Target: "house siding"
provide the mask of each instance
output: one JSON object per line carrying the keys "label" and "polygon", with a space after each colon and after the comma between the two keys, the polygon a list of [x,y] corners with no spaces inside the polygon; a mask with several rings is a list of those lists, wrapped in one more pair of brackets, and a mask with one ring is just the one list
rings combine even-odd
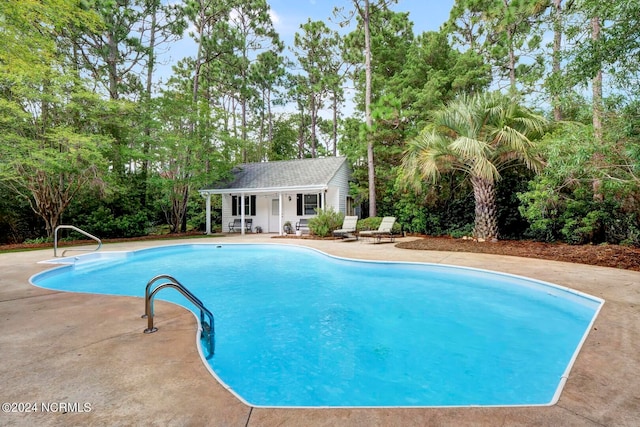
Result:
{"label": "house siding", "polygon": [[232,199],[231,195],[225,194],[222,197],[222,232],[229,232],[229,223],[233,220],[232,211]]}
{"label": "house siding", "polygon": [[[243,191],[244,196],[256,196],[255,203],[255,215],[251,216],[249,212],[244,213],[246,218],[252,218],[253,229],[254,233],[256,226],[260,226],[264,232],[280,232],[280,225],[289,220],[294,225],[301,218],[308,218],[314,215],[297,215],[297,194],[320,194],[316,191],[295,190],[296,184],[292,182],[291,190],[279,192],[275,189],[270,194],[269,187],[256,187],[256,192]],[[326,185],[326,191],[322,194],[325,209],[332,208],[339,212],[346,213],[349,188],[350,169],[346,161],[343,161],[330,178],[326,177],[330,181],[316,181],[314,185]],[[232,207],[232,195],[241,195],[230,188],[221,192],[222,196],[222,232],[229,232],[229,223],[240,216],[239,212],[234,217]],[[280,217],[272,214],[272,201],[277,198],[282,197],[282,211]],[[308,184],[303,182],[301,188]]]}
{"label": "house siding", "polygon": [[331,200],[326,207],[333,206],[336,211],[346,214],[347,203],[346,202],[349,192],[349,179],[350,175],[347,163],[343,163],[329,183],[329,190],[327,194],[331,193]]}

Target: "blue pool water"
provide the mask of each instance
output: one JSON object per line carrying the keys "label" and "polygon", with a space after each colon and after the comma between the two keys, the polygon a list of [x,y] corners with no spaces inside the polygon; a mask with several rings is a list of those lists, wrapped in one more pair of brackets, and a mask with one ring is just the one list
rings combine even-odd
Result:
{"label": "blue pool water", "polygon": [[[59,290],[143,297],[146,283],[159,273],[172,275],[199,297],[215,316],[216,350],[209,363],[216,376],[244,401],[256,406],[352,406],[363,407],[396,406],[540,405],[555,403],[571,366],[602,304],[603,300],[556,286],[516,276],[431,264],[366,262],[335,258],[314,250],[284,245],[201,244],[162,247],[126,253],[99,253],[60,260],[72,264],[34,276],[31,281],[37,286]],[[173,301],[195,310],[175,290],[160,291],[157,298]],[[156,308],[156,322],[162,318],[162,311]],[[141,334],[147,322],[141,319]]]}

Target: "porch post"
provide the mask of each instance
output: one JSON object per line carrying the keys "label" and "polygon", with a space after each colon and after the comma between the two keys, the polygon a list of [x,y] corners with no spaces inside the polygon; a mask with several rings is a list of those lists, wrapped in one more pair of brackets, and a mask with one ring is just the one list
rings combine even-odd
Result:
{"label": "porch post", "polygon": [[279,214],[278,223],[279,235],[282,236],[283,234],[283,193],[279,191],[278,195],[279,203]]}
{"label": "porch post", "polygon": [[211,234],[211,194],[207,192],[206,197],[206,234],[209,235]]}
{"label": "porch post", "polygon": [[245,236],[245,194],[241,192],[240,196],[241,200],[241,234]]}

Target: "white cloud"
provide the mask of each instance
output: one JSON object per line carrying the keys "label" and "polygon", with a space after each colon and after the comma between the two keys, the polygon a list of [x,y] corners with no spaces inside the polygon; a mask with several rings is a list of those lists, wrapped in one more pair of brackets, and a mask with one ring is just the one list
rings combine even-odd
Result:
{"label": "white cloud", "polygon": [[281,20],[279,15],[272,9],[270,9],[269,12],[270,17],[273,24],[276,29],[280,24]]}

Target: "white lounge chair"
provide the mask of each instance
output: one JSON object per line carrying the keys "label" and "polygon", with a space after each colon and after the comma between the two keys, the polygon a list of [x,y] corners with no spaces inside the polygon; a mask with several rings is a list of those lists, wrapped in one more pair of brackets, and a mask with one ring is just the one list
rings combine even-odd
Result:
{"label": "white lounge chair", "polygon": [[333,231],[333,236],[336,237],[347,238],[351,238],[355,237],[357,240],[357,234],[355,234],[357,225],[358,217],[356,216],[345,216],[343,223],[341,228]]}
{"label": "white lounge chair", "polygon": [[395,238],[393,231],[393,227],[395,223],[396,219],[395,217],[384,217],[381,222],[379,228],[376,230],[367,230],[359,232],[359,236],[364,237],[370,237],[374,238],[376,243],[380,242],[382,238],[389,238],[391,242],[394,242]]}

